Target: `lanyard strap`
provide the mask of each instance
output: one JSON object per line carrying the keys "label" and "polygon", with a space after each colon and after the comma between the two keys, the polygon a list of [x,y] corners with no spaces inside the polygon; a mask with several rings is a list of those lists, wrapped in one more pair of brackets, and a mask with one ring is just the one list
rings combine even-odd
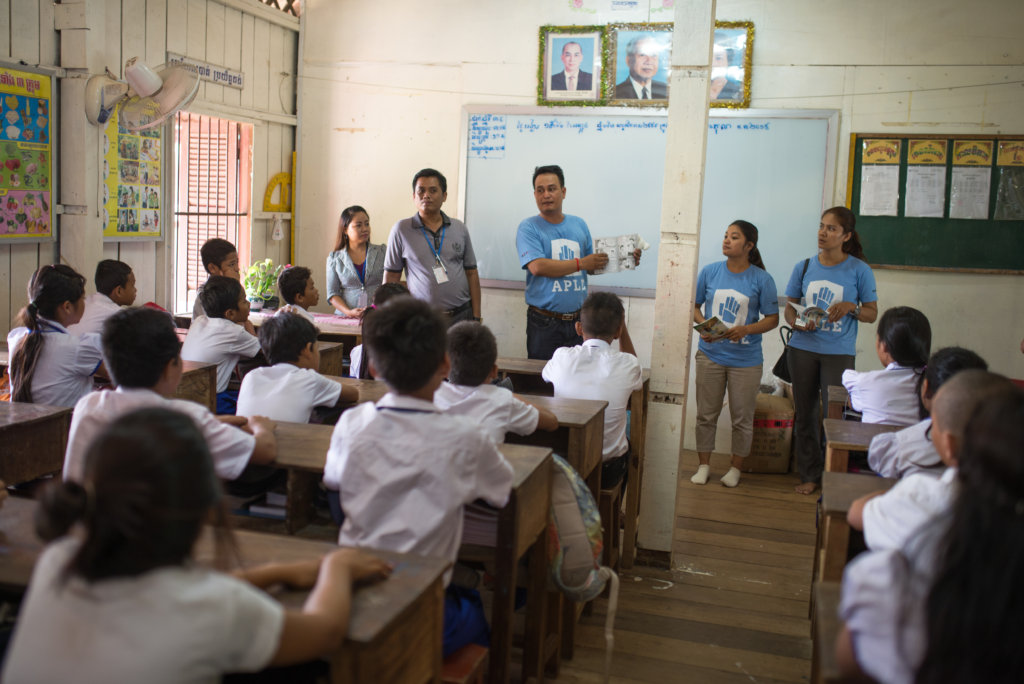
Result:
{"label": "lanyard strap", "polygon": [[422,225],[420,227],[426,241],[437,261],[437,263],[443,266],[443,262],[440,255],[443,245],[446,229],[446,225],[443,224],[441,230],[441,237],[439,247],[435,248],[432,240],[428,237],[426,228]]}
{"label": "lanyard strap", "polygon": [[365,285],[365,269],[366,263],[364,259],[364,263],[358,265],[354,264],[353,265],[361,284]]}
{"label": "lanyard strap", "polygon": [[376,410],[380,411],[383,410],[387,410],[405,413],[423,413],[427,414],[436,412],[432,411],[423,409],[416,409],[403,407],[381,406],[375,406]]}

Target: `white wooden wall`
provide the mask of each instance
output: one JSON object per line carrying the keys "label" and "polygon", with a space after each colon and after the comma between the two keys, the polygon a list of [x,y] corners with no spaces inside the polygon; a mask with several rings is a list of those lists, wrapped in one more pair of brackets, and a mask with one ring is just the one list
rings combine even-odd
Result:
{"label": "white wooden wall", "polygon": [[[263,195],[269,178],[280,171],[290,171],[297,122],[295,103],[299,20],[253,0],[102,0],[98,7],[89,0],[87,47],[89,71],[97,74],[105,66],[120,77],[125,61],[136,54],[152,65],[163,64],[168,50],[244,73],[244,90],[203,82],[190,111],[252,123],[254,127],[251,254],[253,260],[270,257],[281,264],[289,259],[289,241],[271,241],[271,220],[261,213]],[[131,264],[137,276],[140,303],[152,300],[170,309],[173,277],[172,198],[171,138],[165,134],[163,223],[166,239],[162,242],[127,242],[102,244],[104,258],[116,258]],[[61,36],[54,28],[54,4],[45,0],[0,0],[0,61],[57,66]],[[13,317],[25,302],[25,284],[38,265],[55,261],[59,252],[56,244],[0,246],[0,332],[5,334]],[[88,179],[90,215],[98,209],[100,188],[99,171],[93,171]],[[94,264],[75,264],[90,281]],[[84,113],[67,109],[59,115],[84,117]],[[101,241],[101,235],[90,231],[87,239]],[[55,163],[66,151],[62,144]],[[2,26],[10,16],[10,26]]]}

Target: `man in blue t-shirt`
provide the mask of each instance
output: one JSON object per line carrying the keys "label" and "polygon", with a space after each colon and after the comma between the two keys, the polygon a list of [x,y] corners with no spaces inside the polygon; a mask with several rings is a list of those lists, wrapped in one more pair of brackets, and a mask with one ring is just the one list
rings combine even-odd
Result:
{"label": "man in blue t-shirt", "polygon": [[[576,330],[580,307],[587,295],[587,273],[604,267],[608,261],[606,253],[593,253],[593,243],[587,224],[579,217],[562,214],[562,204],[566,194],[563,170],[557,165],[535,167],[533,175],[534,195],[540,214],[523,220],[518,228],[516,241],[521,267],[527,271],[526,302],[528,306],[527,323],[527,349],[529,358],[549,360],[557,348],[576,346],[584,342]],[[634,255],[639,263],[639,249]]]}

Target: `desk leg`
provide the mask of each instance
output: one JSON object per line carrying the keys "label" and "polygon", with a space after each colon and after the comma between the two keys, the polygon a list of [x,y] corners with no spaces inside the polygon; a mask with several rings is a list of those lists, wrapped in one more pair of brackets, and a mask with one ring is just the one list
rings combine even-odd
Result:
{"label": "desk leg", "polygon": [[827,444],[825,458],[825,470],[831,472],[840,472],[844,473],[848,471],[849,450],[834,448]]}
{"label": "desk leg", "polygon": [[526,682],[532,680],[543,683],[546,641],[547,611],[547,582],[546,531],[541,533],[529,551],[529,576],[527,590],[527,609],[523,650],[523,667],[522,680]]}
{"label": "desk leg", "polygon": [[318,482],[321,476],[316,473],[289,469],[287,484],[286,527],[289,534],[293,534],[308,525],[312,521],[315,496]]}
{"label": "desk leg", "polygon": [[494,684],[504,684],[509,681],[513,632],[514,609],[517,563],[515,556],[517,533],[517,500],[514,491],[509,501],[499,514],[497,535],[498,545],[496,549],[496,577],[492,613],[492,633],[490,653],[490,672],[489,683]]}
{"label": "desk leg", "polygon": [[630,435],[631,439],[631,455],[629,469],[629,479],[627,483],[624,524],[624,535],[622,547],[621,569],[629,569],[633,567],[635,557],[641,485],[643,473],[645,450],[647,385],[643,389],[633,393],[630,403],[631,413]]}
{"label": "desk leg", "polygon": [[844,516],[835,514],[829,514],[824,518],[823,525],[820,576],[820,581],[840,582],[848,556],[850,533],[850,528]]}

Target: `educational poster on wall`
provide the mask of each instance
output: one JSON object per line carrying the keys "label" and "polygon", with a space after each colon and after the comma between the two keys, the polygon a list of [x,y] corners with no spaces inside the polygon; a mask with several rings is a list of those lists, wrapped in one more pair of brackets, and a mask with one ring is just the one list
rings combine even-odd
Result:
{"label": "educational poster on wall", "polygon": [[946,172],[948,142],[944,140],[929,139],[913,140],[908,140],[908,162],[905,195],[905,208],[904,215],[908,217],[936,217],[940,218],[944,216]]}
{"label": "educational poster on wall", "polygon": [[993,155],[993,142],[980,140],[953,140],[953,165],[951,181],[950,208],[950,218],[971,219],[988,219],[991,176]]}
{"label": "educational poster on wall", "polygon": [[859,213],[863,215],[886,216],[896,216],[898,212],[899,186],[899,170],[901,141],[897,139],[868,139],[863,141],[861,180],[861,191]]}
{"label": "educational poster on wall", "polygon": [[998,182],[996,204],[994,218],[998,220],[1024,220],[1024,140],[1001,140],[998,144],[997,161],[999,178]]}
{"label": "educational poster on wall", "polygon": [[109,241],[120,241],[138,238],[159,238],[161,234],[161,182],[162,128],[156,128],[133,133],[118,125],[118,110],[111,118],[102,137],[103,214],[104,238]]}
{"label": "educational poster on wall", "polygon": [[51,78],[46,75],[0,67],[0,243],[19,241],[44,241],[53,239],[52,218],[52,103]]}

